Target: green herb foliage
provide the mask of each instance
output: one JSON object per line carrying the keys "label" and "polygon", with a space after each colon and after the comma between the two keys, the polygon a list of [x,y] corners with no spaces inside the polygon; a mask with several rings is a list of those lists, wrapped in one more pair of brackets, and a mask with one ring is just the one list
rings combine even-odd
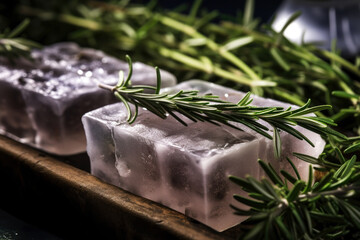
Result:
{"label": "green herb foliage", "polygon": [[28,40],[27,39],[18,37],[24,30],[27,26],[29,24],[29,20],[25,20],[21,23],[17,26],[17,27],[10,31],[6,30],[2,33],[0,33],[0,55],[6,56],[7,57],[11,59],[21,56],[30,57],[30,50],[33,48],[38,48],[41,46],[40,45],[32,41]]}
{"label": "green herb foliage", "polygon": [[236,200],[250,207],[250,209],[242,209],[232,205],[236,214],[250,216],[244,223],[252,225],[251,230],[245,232],[241,239],[247,240],[254,239],[358,239],[360,228],[360,177],[359,166],[355,166],[356,156],[354,155],[351,159],[346,161],[336,170],[331,170],[319,181],[313,183],[313,169],[311,164],[309,167],[309,179],[303,180],[285,171],[281,171],[281,177],[273,171],[271,165],[260,160],[259,163],[266,173],[269,178],[259,181],[249,176],[245,179],[231,176],[230,179],[250,195],[250,199],[239,195],[233,195]]}
{"label": "green herb foliage", "polygon": [[[137,60],[169,70],[181,79],[198,78],[216,82],[238,89],[304,106],[307,99],[311,99],[314,105],[332,105],[333,108],[321,113],[333,118],[338,123],[343,123],[342,130],[354,135],[359,134],[358,98],[345,99],[331,94],[335,91],[341,91],[352,96],[360,94],[360,85],[358,80],[360,73],[358,61],[352,63],[341,57],[336,49],[328,51],[307,43],[301,45],[290,42],[283,34],[286,29],[301,13],[296,13],[291,17],[280,32],[274,31],[269,24],[259,25],[259,21],[253,17],[254,0],[248,0],[244,13],[231,21],[223,20],[221,14],[215,11],[209,12],[200,7],[202,2],[197,0],[187,14],[183,7],[172,11],[161,11],[152,0],[148,5],[139,5],[125,0],[113,2],[109,1],[69,1],[58,6],[49,4],[22,4],[17,7],[17,15],[33,17],[37,20],[29,32],[40,39],[48,37],[48,41],[56,41],[71,40],[100,49],[119,57],[130,54]],[[42,32],[38,29],[45,29],[53,34]],[[64,31],[53,31],[60,28]],[[57,22],[59,27],[53,27]]]}

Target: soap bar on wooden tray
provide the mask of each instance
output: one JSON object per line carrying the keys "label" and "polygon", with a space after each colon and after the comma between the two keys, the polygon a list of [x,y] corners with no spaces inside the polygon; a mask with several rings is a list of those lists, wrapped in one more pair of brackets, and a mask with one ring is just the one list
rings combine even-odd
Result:
{"label": "soap bar on wooden tray", "polygon": [[[106,55],[102,52],[94,49],[82,48],[73,43],[60,43],[38,50],[33,50],[31,54],[32,60],[20,58],[13,61],[0,57],[0,133],[19,141],[50,153],[61,155],[75,154],[86,150],[86,144],[84,132],[81,123],[81,116],[85,113],[96,108],[115,102],[114,98],[111,93],[98,88],[97,83],[116,84],[118,80],[119,70],[123,70],[127,75],[128,69],[127,63]],[[152,85],[156,85],[156,73],[154,68],[141,63],[133,63],[134,72],[131,83]],[[164,86],[173,86],[176,82],[175,77],[170,73],[162,71]]]}
{"label": "soap bar on wooden tray", "polygon": [[[241,131],[225,126],[216,126],[205,122],[195,123],[181,116],[188,126],[184,126],[171,117],[163,120],[145,109],[140,109],[137,120],[131,125],[126,122],[127,112],[123,103],[117,103],[95,110],[84,115],[83,122],[87,139],[87,149],[91,162],[91,173],[107,182],[176,210],[205,224],[218,231],[223,231],[241,222],[244,218],[233,214],[230,204],[240,205],[232,199],[233,194],[244,194],[239,187],[229,181],[228,176],[232,175],[243,177],[248,174],[258,179],[264,175],[256,161],[260,158],[271,163],[278,171],[279,168],[291,170],[284,157],[277,160],[274,156],[273,145],[272,141],[253,131],[239,125],[245,131]],[[283,140],[283,155],[291,158],[299,169],[300,175],[305,176],[308,169],[308,164],[292,157],[291,152],[305,153],[317,157],[322,151],[325,144],[319,135],[310,132],[300,127],[295,127],[304,134],[315,144],[314,148],[304,141],[299,140],[284,132],[280,133]],[[173,92],[192,89],[199,90],[200,94],[211,93],[229,101],[237,102],[246,94],[228,88],[198,80],[193,80],[162,90]],[[255,96],[252,105],[265,106],[277,106],[286,108],[291,105],[276,101]]]}

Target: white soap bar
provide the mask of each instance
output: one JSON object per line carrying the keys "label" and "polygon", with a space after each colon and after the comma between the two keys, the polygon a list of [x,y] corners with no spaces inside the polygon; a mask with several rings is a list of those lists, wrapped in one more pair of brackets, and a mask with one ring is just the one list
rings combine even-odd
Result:
{"label": "white soap bar", "polygon": [[[115,102],[114,98],[111,93],[98,88],[98,82],[114,85],[118,82],[119,70],[123,70],[126,77],[128,70],[127,63],[106,55],[102,52],[94,49],[81,48],[73,43],[61,43],[32,51],[33,61],[18,59],[12,62],[0,57],[0,133],[19,141],[48,152],[60,155],[68,155],[86,151],[86,141],[80,117],[85,113],[96,108]],[[133,63],[133,69],[132,84],[139,84],[156,85],[156,73],[154,68],[140,63]],[[168,72],[162,71],[164,87],[174,85],[176,81],[175,77]]]}
{"label": "white soap bar", "polygon": [[[241,131],[225,126],[215,126],[209,123],[194,123],[182,117],[189,125],[185,127],[171,117],[163,120],[144,109],[140,109],[138,119],[130,126],[126,121],[126,112],[123,103],[118,103],[95,110],[84,115],[83,122],[87,139],[87,149],[91,162],[91,173],[103,180],[131,192],[162,204],[187,215],[219,231],[225,230],[241,222],[244,218],[233,214],[233,210],[228,205],[233,204],[240,205],[232,197],[234,193],[243,194],[240,188],[228,180],[229,175],[244,177],[248,174],[259,179],[262,173],[257,162],[258,158],[271,162],[277,169],[281,166],[287,168],[285,162],[278,163],[273,156],[272,142],[267,140],[262,136],[246,129]],[[203,93],[211,92],[225,99],[237,101],[243,97],[244,93],[201,81],[188,81],[163,91],[173,91],[177,89],[197,89]],[[308,147],[308,143],[296,139],[283,133],[282,137],[287,141],[295,143],[284,143],[289,149],[283,149],[284,154],[296,150],[316,157],[323,150],[324,142],[316,133],[308,137],[315,142],[316,148]],[[267,100],[257,97],[255,104],[266,105]],[[287,104],[275,101],[270,101],[269,105],[284,106]],[[307,165],[299,161],[295,161],[296,166]]]}

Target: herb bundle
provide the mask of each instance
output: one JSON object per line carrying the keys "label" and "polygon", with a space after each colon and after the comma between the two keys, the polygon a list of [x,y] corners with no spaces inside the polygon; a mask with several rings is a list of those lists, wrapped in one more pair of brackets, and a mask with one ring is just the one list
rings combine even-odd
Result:
{"label": "herb bundle", "polygon": [[359,59],[352,63],[338,55],[335,44],[331,51],[324,50],[308,43],[299,45],[291,42],[283,36],[283,31],[300,15],[296,12],[284,25],[280,32],[273,31],[270,24],[259,25],[259,21],[253,18],[254,1],[248,0],[245,13],[232,21],[222,20],[220,14],[215,11],[209,12],[200,10],[201,1],[197,0],[188,14],[176,10],[164,12],[156,9],[153,0],[147,5],[134,5],[131,1],[109,2],[86,1],[82,3],[74,1],[60,6],[30,5],[19,5],[16,11],[22,15],[36,17],[36,22],[30,32],[35,38],[44,39],[44,33],[39,33],[38,29],[44,27],[50,31],[49,23],[58,23],[59,27],[69,26],[63,30],[68,34],[45,34],[51,37],[50,41],[72,40],[81,44],[98,48],[118,57],[128,54],[140,61],[171,71],[182,80],[196,78],[212,81],[261,96],[269,97],[299,105],[304,105],[307,99],[312,99],[313,105],[332,105],[332,108],[322,114],[329,116],[339,123],[346,123],[342,129],[356,135],[360,132],[358,114],[358,101],[354,98],[345,101],[332,93],[337,90],[350,95],[360,94],[360,84],[356,79],[360,77]]}

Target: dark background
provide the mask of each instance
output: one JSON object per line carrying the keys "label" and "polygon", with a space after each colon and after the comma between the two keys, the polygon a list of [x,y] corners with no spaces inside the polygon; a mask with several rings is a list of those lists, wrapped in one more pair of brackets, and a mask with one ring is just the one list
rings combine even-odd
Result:
{"label": "dark background", "polygon": [[[231,16],[236,16],[238,12],[243,10],[246,2],[245,0],[202,0],[202,8],[206,8],[208,10],[216,10],[224,14]],[[264,22],[268,21],[273,15],[276,10],[283,1],[284,0],[255,0],[255,9],[254,16],[261,19]],[[158,0],[158,4],[162,7],[171,9],[180,5],[186,5],[190,6],[195,2],[192,0]],[[150,1],[142,0],[144,1],[136,1],[140,3],[146,3]]]}
{"label": "dark background", "polygon": [[[40,5],[47,9],[55,10],[56,9],[61,9],[63,5],[69,5],[70,1],[74,3],[79,2],[86,2],[82,0],[8,0],[0,0],[0,27],[2,28],[6,27],[15,28],[21,20],[15,10],[19,4],[23,4],[35,7]],[[224,19],[236,21],[235,17],[239,15],[239,13],[243,11],[246,1],[247,0],[203,0],[199,11],[206,9],[208,11],[217,10],[222,19]],[[255,0],[254,17],[257,18],[263,22],[268,22],[276,10],[284,0]],[[157,0],[156,8],[169,9],[179,8],[183,9],[183,13],[189,13],[189,10],[195,1],[193,0]],[[150,0],[130,0],[130,2],[135,3],[145,4],[150,2]],[[99,1],[105,1],[109,2],[109,0],[96,0]]]}

